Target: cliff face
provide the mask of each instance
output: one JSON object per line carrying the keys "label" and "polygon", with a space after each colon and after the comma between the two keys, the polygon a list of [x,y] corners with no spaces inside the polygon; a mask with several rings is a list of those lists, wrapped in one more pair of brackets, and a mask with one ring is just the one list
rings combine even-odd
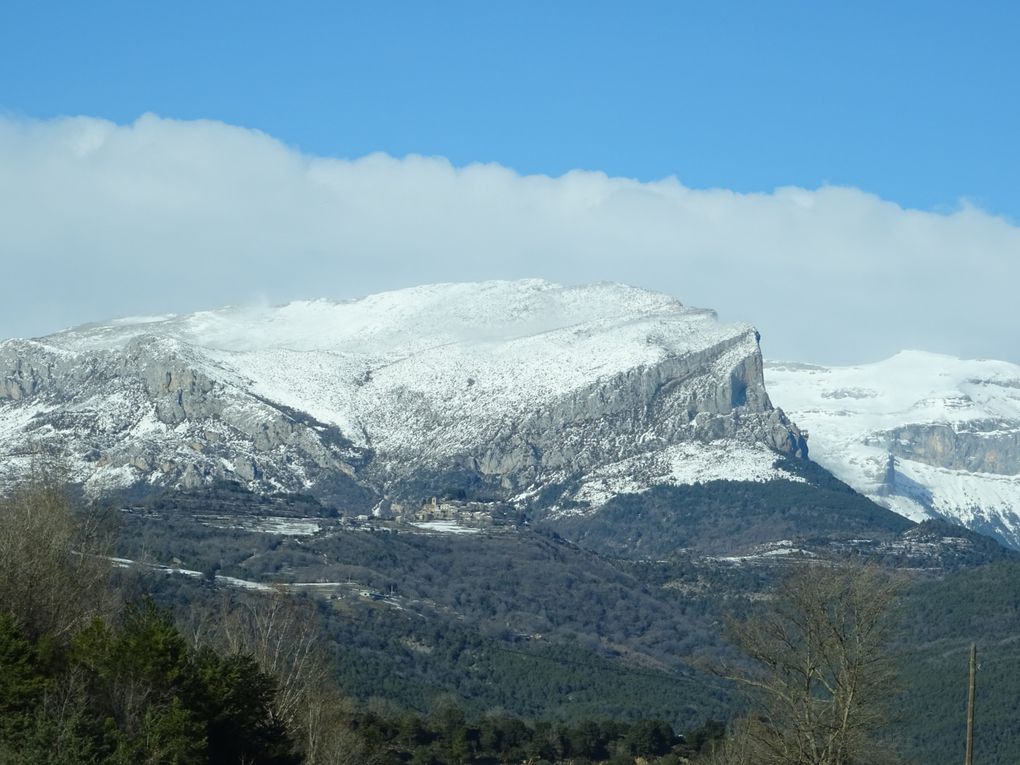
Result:
{"label": "cliff face", "polygon": [[142,491],[148,486],[192,488],[229,476],[264,491],[302,491],[314,486],[326,497],[341,491],[365,459],[364,451],[353,448],[336,429],[257,398],[230,382],[210,376],[194,358],[192,350],[169,338],[145,335],[133,338],[121,350],[69,350],[46,342],[14,341],[0,344],[0,379],[5,380],[5,395],[0,394],[0,430],[3,434],[0,480],[7,484],[35,470],[54,465],[95,496],[132,488]]}
{"label": "cliff face", "polygon": [[996,537],[1013,547],[1020,547],[1020,367],[1001,361],[967,360],[919,352],[905,352],[883,362],[855,367],[830,368],[796,364],[770,364],[765,373],[772,393],[792,411],[799,422],[811,430],[812,457],[846,482],[883,505],[914,519],[945,518]]}
{"label": "cliff face", "polygon": [[1020,475],[1020,423],[1004,419],[990,419],[956,423],[927,423],[907,424],[891,428],[882,434],[882,438],[888,445],[890,453],[899,458],[956,471],[1014,476]]}
{"label": "cliff face", "polygon": [[624,462],[637,460],[629,472],[646,483],[726,478],[731,470],[749,470],[760,479],[785,476],[771,466],[780,453],[803,454],[807,449],[798,429],[768,400],[755,330],[744,324],[720,324],[710,312],[687,308],[663,295],[616,285],[568,288],[537,281],[429,286],[379,295],[348,303],[306,302],[273,308],[227,309],[185,316],[128,319],[78,328],[34,341],[11,340],[0,345],[0,481],[14,480],[42,458],[58,460],[92,494],[154,486],[192,487],[220,479],[238,480],[256,491],[308,491],[345,506],[362,508],[382,496],[412,496],[444,480],[464,480],[520,502],[551,485],[562,486],[563,498],[577,500],[578,489]]}

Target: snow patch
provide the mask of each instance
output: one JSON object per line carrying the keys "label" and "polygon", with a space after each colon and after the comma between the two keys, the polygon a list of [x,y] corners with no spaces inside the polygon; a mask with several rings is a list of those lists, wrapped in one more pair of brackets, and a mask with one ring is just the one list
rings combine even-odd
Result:
{"label": "snow patch", "polygon": [[411,524],[424,530],[443,533],[462,534],[468,534],[479,533],[481,529],[459,525],[456,521],[442,520],[422,522]]}
{"label": "snow patch", "polygon": [[721,440],[707,443],[687,443],[672,445],[659,451],[639,455],[599,468],[587,476],[574,498],[595,508],[604,504],[616,495],[627,493],[641,493],[656,485],[690,485],[718,480],[762,482],[776,480],[804,482],[803,478],[776,466],[778,454],[764,445],[744,443],[732,440]]}

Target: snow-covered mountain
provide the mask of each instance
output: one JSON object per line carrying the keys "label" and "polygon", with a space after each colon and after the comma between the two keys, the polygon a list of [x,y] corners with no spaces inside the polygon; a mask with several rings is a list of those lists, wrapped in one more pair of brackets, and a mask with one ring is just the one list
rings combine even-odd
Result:
{"label": "snow-covered mountain", "polygon": [[732,477],[759,479],[793,476],[773,466],[780,452],[795,453],[803,444],[796,426],[772,406],[762,384],[762,363],[755,330],[748,325],[719,323],[711,311],[688,308],[666,295],[613,284],[569,288],[533,281],[433,285],[374,295],[353,302],[310,301],[272,307],[231,308],[180,316],[132,317],[76,328],[35,340],[11,340],[0,344],[0,482],[25,474],[41,458],[59,457],[71,477],[94,495],[151,485],[193,487],[226,477],[260,491],[301,491],[360,506],[384,496],[400,497],[465,482],[521,501],[550,486],[585,506],[596,506],[612,493],[665,483]]}
{"label": "snow-covered mountain", "polygon": [[810,435],[811,457],[876,502],[916,520],[938,515],[994,536],[1015,547],[1020,547],[1020,367],[1005,362],[985,360],[974,361],[909,350],[876,364],[846,367],[825,367],[793,363],[768,363],[764,374],[770,393]]}

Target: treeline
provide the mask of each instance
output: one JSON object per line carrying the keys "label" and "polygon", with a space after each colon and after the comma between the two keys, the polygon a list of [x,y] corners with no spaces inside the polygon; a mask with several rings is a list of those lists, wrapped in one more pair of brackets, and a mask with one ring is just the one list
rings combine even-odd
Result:
{"label": "treeline", "polygon": [[546,522],[570,540],[601,554],[639,559],[667,559],[672,557],[682,548],[703,555],[732,555],[738,551],[748,551],[766,541],[782,539],[843,539],[857,536],[872,539],[892,539],[914,525],[910,521],[876,504],[849,488],[813,463],[791,459],[782,463],[783,468],[799,474],[806,482],[780,481],[716,481],[686,486],[655,486],[641,494],[624,494],[613,497],[593,516],[567,515]]}
{"label": "treeline", "polygon": [[355,711],[346,723],[361,736],[367,761],[382,763],[412,763],[424,765],[439,765],[447,763],[555,763],[631,765],[637,761],[658,765],[677,765],[688,762],[700,752],[710,750],[724,735],[726,726],[713,720],[684,736],[678,736],[666,721],[646,720],[630,723],[609,720],[585,721],[570,725],[545,722],[528,723],[516,717],[495,713],[473,722],[467,721],[462,710],[454,705],[441,707],[428,717],[414,714],[394,716]]}

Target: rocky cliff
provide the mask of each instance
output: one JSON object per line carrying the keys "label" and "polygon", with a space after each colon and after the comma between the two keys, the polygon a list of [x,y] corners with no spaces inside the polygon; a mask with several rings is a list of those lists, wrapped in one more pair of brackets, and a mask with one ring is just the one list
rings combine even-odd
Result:
{"label": "rocky cliff", "polygon": [[274,307],[232,308],[183,316],[131,318],[77,328],[36,340],[10,340],[0,345],[0,481],[11,482],[43,461],[57,461],[93,495],[159,486],[188,488],[227,478],[257,491],[307,492],[351,508],[367,507],[381,496],[410,497],[458,483],[523,503],[543,492],[578,507],[595,507],[611,493],[663,483],[732,477],[763,479],[791,477],[773,465],[778,454],[804,454],[807,448],[798,428],[771,404],[763,384],[757,333],[748,325],[719,323],[711,312],[688,308],[664,295],[612,284],[567,288],[539,281],[435,285],[377,295],[346,303],[313,300]]}
{"label": "rocky cliff", "polygon": [[914,519],[945,518],[996,537],[1015,547],[1020,547],[1020,366],[991,360],[963,360],[941,355],[910,351],[876,364],[838,368],[770,362],[765,372],[770,390],[811,433],[812,457],[856,489],[889,508]]}

